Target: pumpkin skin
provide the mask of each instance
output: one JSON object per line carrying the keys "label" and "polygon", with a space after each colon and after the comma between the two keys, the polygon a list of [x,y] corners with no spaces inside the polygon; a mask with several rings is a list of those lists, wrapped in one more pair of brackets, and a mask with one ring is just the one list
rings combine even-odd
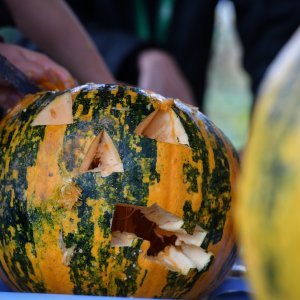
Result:
{"label": "pumpkin skin", "polygon": [[[232,205],[234,200],[234,188],[238,167],[237,155],[231,144],[219,129],[201,113],[177,100],[171,101],[153,93],[122,85],[100,85],[91,84],[71,89],[73,124],[31,126],[34,119],[58,94],[54,92],[49,92],[28,96],[4,118],[0,130],[1,152],[0,201],[0,264],[3,276],[12,287],[20,291],[77,294],[169,298],[195,298],[208,293],[220,284],[232,266],[237,252],[233,227]],[[213,253],[213,260],[204,270],[190,269],[187,275],[171,271],[158,263],[145,259],[148,241],[139,240],[130,247],[111,247],[111,225],[114,207],[118,203],[148,207],[156,203],[163,209],[181,218],[184,222],[183,228],[191,234],[197,224],[208,232],[201,247]],[[170,105],[181,121],[189,140],[189,146],[164,142],[138,135],[135,131],[139,124],[157,108],[166,109]],[[96,172],[78,172],[92,140],[105,128],[120,155],[125,172],[115,172],[105,177]]]}
{"label": "pumpkin skin", "polygon": [[242,163],[242,170],[238,188],[237,222],[239,230],[240,239],[243,249],[243,253],[248,272],[249,280],[253,288],[256,299],[300,299],[300,288],[299,284],[300,266],[299,254],[300,240],[299,211],[300,183],[299,185],[300,171],[299,149],[300,145],[300,120],[299,116],[300,106],[299,98],[300,92],[300,78],[299,74],[300,66],[300,31],[298,30],[295,35],[278,56],[269,70],[260,91],[259,100],[255,108],[251,136]]}

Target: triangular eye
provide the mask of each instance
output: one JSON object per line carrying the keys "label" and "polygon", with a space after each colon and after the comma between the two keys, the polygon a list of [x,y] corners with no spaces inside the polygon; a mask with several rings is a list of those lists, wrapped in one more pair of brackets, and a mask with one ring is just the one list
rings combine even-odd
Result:
{"label": "triangular eye", "polygon": [[189,145],[188,137],[181,122],[179,118],[176,114],[173,109],[170,108],[166,110],[157,109],[153,112],[141,122],[138,126],[135,131],[139,135],[141,135],[148,138],[163,142],[174,144],[182,144]]}
{"label": "triangular eye", "polygon": [[60,125],[69,124],[73,123],[72,108],[72,98],[70,92],[66,92],[59,95],[36,116],[34,120],[31,124],[31,126],[46,125]]}
{"label": "triangular eye", "polygon": [[101,131],[99,135],[95,138],[90,146],[86,156],[85,157],[80,168],[80,172],[100,172],[102,177],[106,177],[115,172],[124,172],[123,165],[118,152],[114,144],[109,135],[105,131]]}

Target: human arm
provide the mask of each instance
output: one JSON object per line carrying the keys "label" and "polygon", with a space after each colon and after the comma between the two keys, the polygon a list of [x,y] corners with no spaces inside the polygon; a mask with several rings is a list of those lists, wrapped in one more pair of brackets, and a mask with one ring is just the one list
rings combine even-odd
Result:
{"label": "human arm", "polygon": [[102,83],[111,83],[115,80],[103,61],[93,42],[71,10],[63,0],[39,1],[41,0],[25,0],[21,1],[15,0],[5,0],[5,1],[11,12],[15,22],[19,29],[28,37],[32,40],[46,53],[52,58],[69,70],[76,79],[81,83],[89,82]]}
{"label": "human arm", "polygon": [[119,30],[115,31],[99,30],[93,32],[93,37],[102,53],[109,65],[111,70],[113,70],[119,80],[129,84],[133,84],[145,89],[150,89],[163,95],[180,99],[191,104],[195,104],[194,96],[190,85],[174,57],[167,51],[162,50],[155,46],[150,42],[142,40],[134,34],[125,32]]}
{"label": "human arm", "polygon": [[177,98],[191,105],[196,105],[192,90],[187,80],[174,59],[173,59],[171,55],[166,52],[156,49],[149,49],[141,52],[138,58],[138,67],[139,73],[138,82],[138,86],[145,89],[150,89],[167,97]]}

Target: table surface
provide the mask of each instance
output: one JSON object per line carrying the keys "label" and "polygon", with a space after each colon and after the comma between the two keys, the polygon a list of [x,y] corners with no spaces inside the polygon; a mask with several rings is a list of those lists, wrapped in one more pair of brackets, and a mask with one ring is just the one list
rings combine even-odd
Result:
{"label": "table surface", "polygon": [[[241,277],[228,277],[224,282],[207,300],[219,300],[223,299],[234,300],[251,300],[251,291],[245,279]],[[41,300],[39,299],[47,300],[75,300],[112,299],[112,297],[88,296],[61,295],[45,294],[17,293],[13,292],[12,293],[9,289],[0,279],[0,300]],[[118,297],[113,299],[126,299]]]}

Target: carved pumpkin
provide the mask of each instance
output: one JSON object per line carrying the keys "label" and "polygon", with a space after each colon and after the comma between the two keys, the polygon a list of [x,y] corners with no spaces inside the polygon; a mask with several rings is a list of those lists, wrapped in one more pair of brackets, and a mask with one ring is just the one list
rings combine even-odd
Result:
{"label": "carved pumpkin", "polygon": [[178,100],[168,99],[153,93],[121,85],[96,85],[90,84],[62,92],[49,92],[28,96],[2,120],[0,131],[1,150],[0,203],[0,263],[3,278],[19,291],[170,298],[194,298],[207,293],[220,284],[230,269],[236,254],[235,236],[233,231],[232,214],[233,188],[237,170],[237,156],[232,146],[219,129],[195,108],[184,104]]}

